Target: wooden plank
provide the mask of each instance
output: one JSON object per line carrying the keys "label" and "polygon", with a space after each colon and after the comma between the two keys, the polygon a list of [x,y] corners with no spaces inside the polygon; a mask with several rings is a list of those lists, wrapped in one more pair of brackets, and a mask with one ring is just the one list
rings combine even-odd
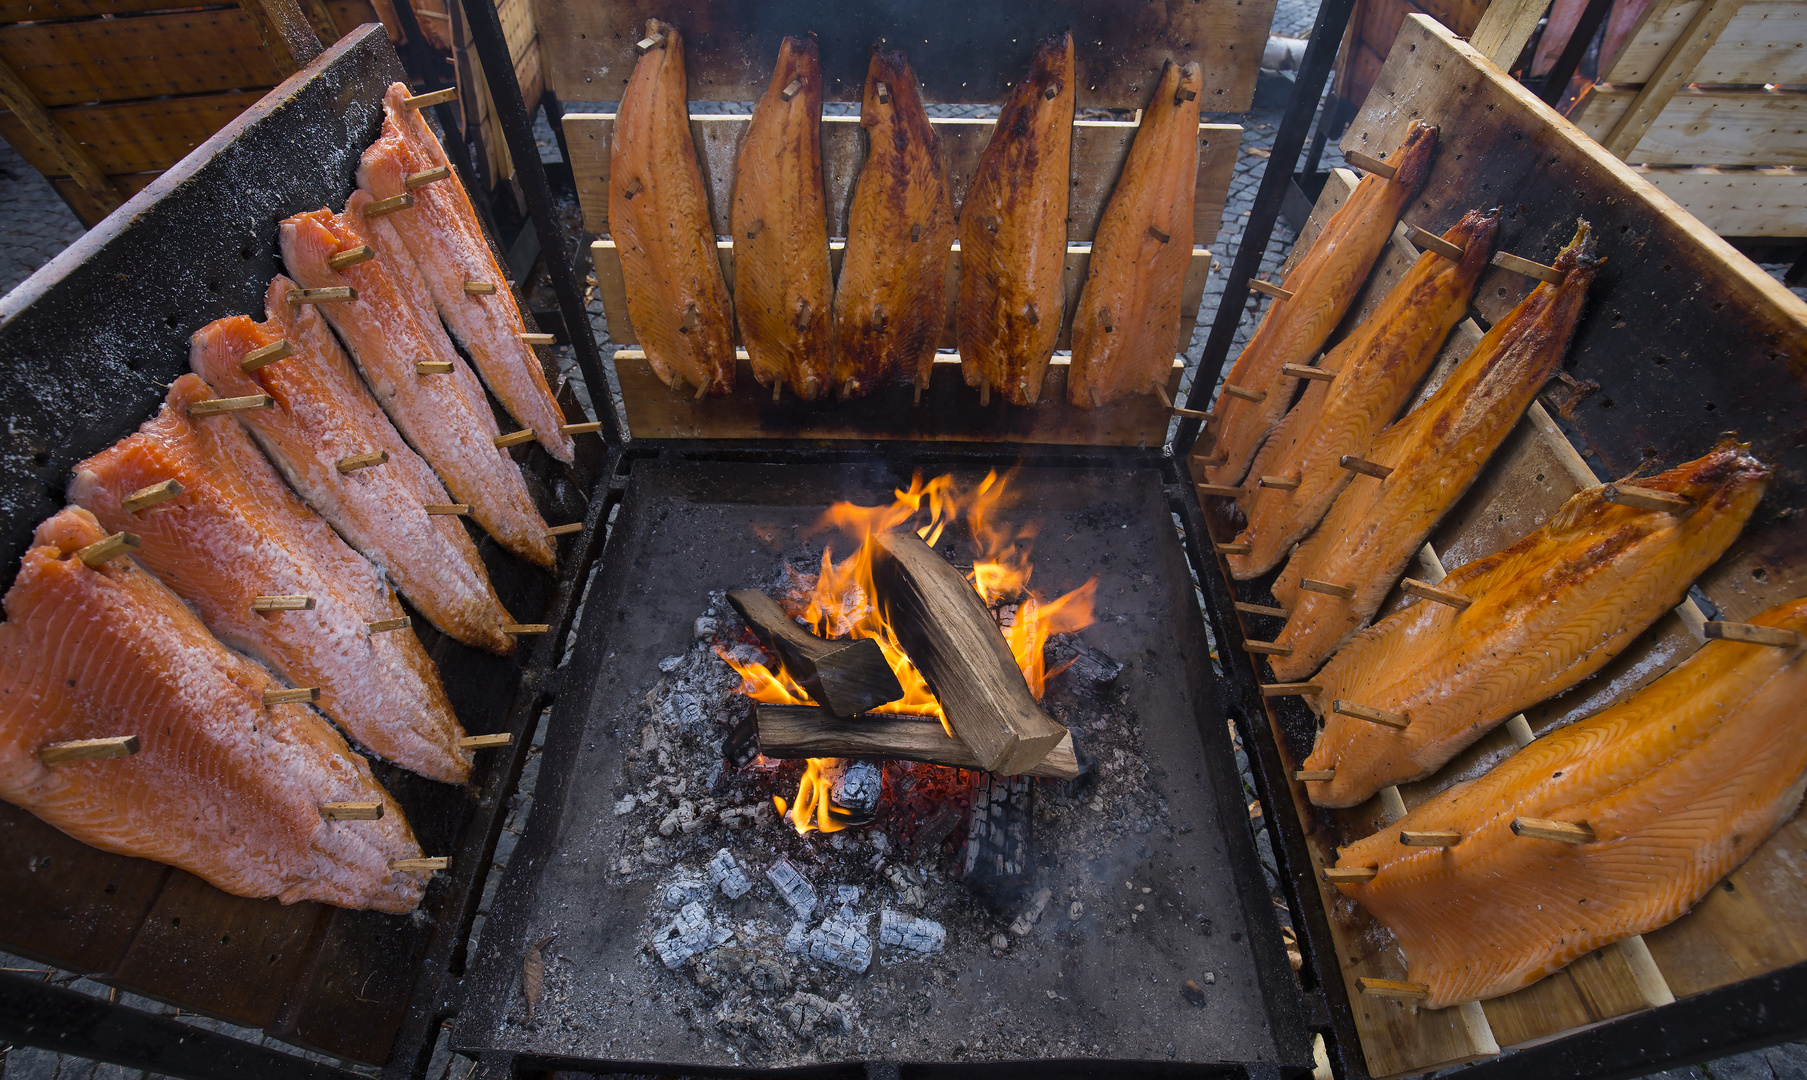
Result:
{"label": "wooden plank", "polygon": [[[115,103],[91,107],[73,106],[50,110],[50,114],[71,139],[81,144],[104,173],[111,175],[168,169],[261,97],[262,91],[250,90],[198,97]],[[13,114],[0,114],[0,134],[28,161],[49,177],[70,175],[45,144]]]}
{"label": "wooden plank", "polygon": [[20,808],[0,802],[0,897],[5,897],[5,918],[0,920],[0,949],[85,974],[110,970],[124,954],[171,871],[156,863],[98,851],[78,842]]}
{"label": "wooden plank", "polygon": [[[1807,8],[1794,0],[1748,0],[1697,64],[1689,81],[1719,84],[1764,84],[1797,85],[1807,83]],[[1703,0],[1678,0],[1672,3],[1656,3],[1615,61],[1604,66],[1603,82],[1641,84],[1650,78],[1699,9]]]}
{"label": "wooden plank", "polygon": [[15,69],[44,105],[52,107],[176,95],[196,95],[274,86],[282,77],[261,44],[254,22],[238,7],[64,22],[0,26],[0,58]]}
{"label": "wooden plank", "polygon": [[1470,38],[1470,44],[1502,70],[1510,70],[1534,32],[1549,6],[1546,0],[1494,0],[1481,17]]}
{"label": "wooden plank", "polygon": [[[52,185],[83,221],[90,228],[108,215],[114,205],[111,200],[98,200],[85,191],[71,179],[66,177],[48,178]],[[121,198],[128,199],[149,184],[162,173],[158,170],[138,173],[113,175],[108,178]]]}
{"label": "wooden plank", "polygon": [[[1625,159],[1651,165],[1788,166],[1807,165],[1807,92],[1756,88],[1716,89],[1685,88],[1676,94]],[[1598,139],[1614,129],[1638,95],[1636,89],[1602,85],[1593,87],[1570,118],[1581,130]]]}
{"label": "wooden plank", "polygon": [[17,74],[6,63],[0,62],[0,102],[10,110],[7,118],[23,137],[9,140],[16,148],[26,141],[34,143],[41,158],[61,174],[69,176],[94,199],[103,203],[117,197],[104,175],[104,169],[84,145],[64,128],[63,123],[46,111]]}
{"label": "wooden plank", "polygon": [[298,71],[322,52],[321,43],[305,12],[296,0],[239,0],[239,5],[250,19],[276,69],[284,78]]}
{"label": "wooden plank", "polygon": [[1683,207],[1707,229],[1724,236],[1757,236],[1792,237],[1807,236],[1807,168],[1781,166],[1751,169],[1704,167],[1697,168],[1638,166],[1638,174]]}
{"label": "wooden plank", "polygon": [[389,1060],[396,1034],[406,1011],[418,967],[432,937],[431,928],[414,919],[400,919],[380,912],[327,909],[318,951],[295,982],[288,1002],[265,1030],[273,1036],[315,1051],[365,1062],[384,1063]]}
{"label": "wooden plank", "polygon": [[1629,158],[1639,141],[1681,87],[1690,81],[1696,66],[1742,4],[1744,0],[1706,0],[1670,51],[1648,78],[1634,100],[1601,143],[1608,151],[1621,158]]}
{"label": "wooden plank", "polygon": [[814,0],[778,6],[725,6],[705,0],[634,0],[606,5],[537,0],[538,24],[546,47],[547,84],[563,101],[619,100],[635,59],[633,48],[650,16],[670,22],[683,31],[692,100],[753,101],[763,94],[783,34],[814,33],[820,45],[825,101],[859,101],[871,43],[881,39],[906,49],[927,101],[951,103],[998,103],[1027,68],[1036,41],[1070,29],[1076,44],[1076,102],[1080,107],[1143,108],[1166,60],[1199,62],[1205,74],[1201,105],[1213,112],[1241,112],[1250,107],[1258,65],[1275,7],[1273,0],[1125,5],[1108,0],[1072,0],[978,7],[955,0],[929,0],[903,5],[880,0]]}

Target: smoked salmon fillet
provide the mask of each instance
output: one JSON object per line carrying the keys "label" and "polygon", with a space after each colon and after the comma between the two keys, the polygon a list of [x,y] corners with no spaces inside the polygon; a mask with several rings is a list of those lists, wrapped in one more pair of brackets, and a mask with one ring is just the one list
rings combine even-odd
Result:
{"label": "smoked salmon fillet", "polygon": [[[274,406],[235,413],[296,492],[358,550],[381,568],[416,608],[439,629],[465,643],[504,655],[514,650],[514,639],[498,627],[515,621],[500,602],[465,526],[453,515],[428,515],[426,506],[454,502],[430,467],[408,446],[370,394],[314,306],[287,304],[286,296],[295,283],[278,274],[266,292],[266,321],[260,324],[243,315],[217,320],[192,336],[190,367],[224,397],[270,394]],[[249,353],[284,341],[295,350],[292,356],[245,373],[239,365]],[[383,463],[343,473],[338,462],[375,451],[388,455]]]}
{"label": "smoked salmon fillet", "polygon": [[[1532,742],[1478,779],[1441,793],[1390,826],[1341,850],[1338,867],[1377,867],[1373,880],[1337,886],[1392,930],[1407,960],[1409,980],[1429,986],[1428,1007],[1437,1008],[1517,991],[1601,946],[1664,926],[1684,913],[1795,814],[1807,779],[1807,660],[1802,650],[1715,640],[1625,701]],[[1586,825],[1595,839],[1577,844],[1514,834],[1513,821],[1526,818]],[[1795,599],[1749,621],[1799,632],[1807,629],[1807,601]],[[1405,847],[1398,841],[1399,830],[1455,830],[1462,838],[1453,848]]]}
{"label": "smoked salmon fillet", "polygon": [[[403,83],[393,84],[385,94],[383,132],[361,157],[358,184],[379,199],[411,194],[414,205],[387,216],[429,288],[435,308],[454,338],[472,357],[485,382],[511,416],[534,431],[536,440],[561,462],[573,461],[573,442],[562,430],[565,417],[553,395],[538,355],[520,338],[527,330],[506,273],[499,265],[463,184],[420,111],[401,104],[411,93]],[[448,171],[444,178],[409,188],[408,177],[439,167]],[[473,293],[465,288],[467,281],[492,286],[494,291]]]}
{"label": "smoked salmon fillet", "polygon": [[[229,415],[193,416],[191,406],[219,396],[197,375],[185,374],[172,385],[162,409],[135,433],[74,467],[68,498],[92,513],[109,532],[131,532],[142,538],[138,558],[192,607],[219,639],[261,661],[295,686],[319,689],[318,708],[364,747],[387,760],[432,779],[459,784],[470,777],[470,754],[455,744],[463,735],[435,667],[410,629],[371,633],[367,624],[398,618],[404,613],[378,571],[292,493],[240,425]],[[183,489],[176,498],[136,512],[121,505],[132,493],[174,479]],[[255,597],[308,597],[307,610],[256,611]]]}
{"label": "smoked salmon fillet", "polygon": [[956,228],[940,141],[921,103],[916,77],[901,52],[872,49],[861,109],[861,123],[868,133],[869,152],[860,172],[850,210],[847,242],[835,299],[834,387],[842,398],[861,396],[888,382],[926,387],[946,316],[946,272]]}
{"label": "smoked salmon fillet", "polygon": [[1225,378],[1223,384],[1262,397],[1253,401],[1221,391],[1208,425],[1213,448],[1207,459],[1221,462],[1207,467],[1206,478],[1211,484],[1234,485],[1243,481],[1258,450],[1292,403],[1298,380],[1283,373],[1284,364],[1310,364],[1359,293],[1401,214],[1427,180],[1438,139],[1439,129],[1415,119],[1401,144],[1388,160],[1398,170],[1391,180],[1369,173],[1325,224],[1319,236],[1282,283],[1292,298],[1272,301],[1261,323]]}
{"label": "smoked salmon fillet", "polygon": [[1199,98],[1203,75],[1197,63],[1180,66],[1169,60],[1140,124],[1093,241],[1088,271],[1073,318],[1071,367],[1068,376],[1068,402],[1085,409],[1105,405],[1125,395],[1165,391],[1175,357],[1180,352],[1181,291],[1191,259],[1194,236],[1193,205],[1197,181]]}
{"label": "smoked salmon fillet", "polygon": [[1008,97],[975,171],[959,217],[962,265],[957,314],[957,340],[966,384],[979,388],[983,402],[995,391],[1014,405],[1032,405],[1039,399],[1063,315],[1070,156],[1074,107],[1074,51],[1070,32],[1039,44],[1029,72]]}
{"label": "smoked salmon fillet", "polygon": [[[429,291],[387,217],[365,218],[361,211],[372,199],[362,190],[354,192],[341,215],[322,209],[286,219],[279,230],[283,259],[292,277],[305,288],[355,287],[356,300],[319,304],[379,401],[408,442],[433,466],[459,503],[470,504],[472,518],[507,549],[535,564],[551,567],[554,553],[518,467],[505,450],[493,445],[500,432],[480,382],[456,351],[434,313]],[[332,254],[362,245],[370,246],[376,257],[338,271],[327,265]],[[414,365],[421,361],[451,366],[448,371],[422,373]]]}
{"label": "smoked salmon fillet", "polygon": [[[418,906],[428,874],[388,870],[389,862],[423,855],[402,812],[337,733],[306,705],[263,706],[262,693],[280,688],[264,669],[222,646],[178,597],[128,557],[89,568],[74,554],[107,534],[88,511],[70,506],[41,524],[4,601],[6,618],[0,632],[0,795],[83,843],[114,853],[154,860],[181,868],[232,894],[406,913]],[[142,748],[128,758],[43,765],[37,751],[47,744],[136,734]],[[319,805],[337,801],[379,803],[384,813],[376,820],[324,820]]]}
{"label": "smoked salmon fillet", "polygon": [[1498,210],[1470,212],[1442,237],[1465,251],[1457,263],[1427,250],[1368,318],[1317,363],[1337,375],[1333,381],[1309,381],[1302,396],[1262,446],[1250,473],[1298,481],[1295,489],[1248,484],[1238,502],[1248,522],[1235,541],[1251,545],[1251,552],[1227,557],[1233,577],[1243,581],[1262,575],[1280,563],[1295,543],[1315,526],[1355,474],[1339,464],[1344,456],[1365,457],[1376,433],[1395,418],[1436,358],[1451,330],[1465,315],[1479,276],[1488,264],[1499,220]]}
{"label": "smoked salmon fillet", "polygon": [[773,389],[775,401],[786,386],[799,397],[813,401],[827,391],[832,376],[833,296],[819,138],[822,86],[815,38],[785,37],[768,89],[756,106],[740,147],[736,165],[731,218],[734,248],[734,308],[756,381]]}
{"label": "smoked salmon fillet", "polygon": [[[1429,775],[1498,723],[1581,682],[1605,665],[1663,613],[1681,602],[1691,583],[1734,542],[1765,491],[1771,471],[1731,439],[1706,456],[1636,484],[1685,497],[1694,504],[1687,514],[1609,503],[1601,486],[1576,494],[1542,527],[1509,548],[1451,571],[1437,586],[1471,598],[1465,610],[1421,599],[1355,636],[1314,679],[1323,689],[1307,700],[1326,720],[1304,769],[1335,769],[1334,779],[1305,785],[1314,804],[1353,807],[1384,787]],[[1333,711],[1340,700],[1405,716],[1408,724],[1400,730]]]}
{"label": "smoked salmon fillet", "polygon": [[618,108],[610,148],[609,227],[621,260],[627,306],[634,332],[657,376],[669,386],[692,385],[698,395],[731,393],[735,378],[734,319],[732,302],[722,275],[708,199],[689,124],[682,37],[675,26],[648,19],[647,40],[660,39],[637,62]]}
{"label": "smoked salmon fillet", "polygon": [[[1299,679],[1316,670],[1337,647],[1371,618],[1440,518],[1463,494],[1542,387],[1559,368],[1599,263],[1588,225],[1584,221],[1553,265],[1566,275],[1561,285],[1542,283],[1492,329],[1428,400],[1375,438],[1368,459],[1392,470],[1386,479],[1358,476],[1341,492],[1317,529],[1296,548],[1271,590],[1290,615],[1276,643],[1291,650],[1290,655],[1272,657],[1274,674],[1281,680]],[[1308,580],[1353,593],[1346,597],[1303,584]]]}

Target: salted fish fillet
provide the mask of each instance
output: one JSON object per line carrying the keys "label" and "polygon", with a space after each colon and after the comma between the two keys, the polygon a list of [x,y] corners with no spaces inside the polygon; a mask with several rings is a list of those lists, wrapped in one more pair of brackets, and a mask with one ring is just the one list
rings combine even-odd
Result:
{"label": "salted fish fillet", "polygon": [[[1372,881],[1337,885],[1392,930],[1408,962],[1408,979],[1428,985],[1430,1008],[1498,996],[1523,988],[1602,945],[1660,928],[1683,914],[1795,814],[1807,782],[1807,663],[1802,650],[1716,640],[1627,700],[1535,741],[1480,778],[1429,799],[1388,829],[1343,848],[1337,866],[1379,868]],[[1575,844],[1513,835],[1515,818],[1538,818],[1591,826],[1596,842]],[[1795,599],[1749,620],[1760,625],[1807,631],[1807,601]],[[1462,839],[1452,848],[1404,847],[1396,837],[1401,830],[1456,830]]]}
{"label": "salted fish fillet", "polygon": [[675,26],[648,19],[647,39],[663,38],[637,61],[617,111],[610,151],[609,226],[621,260],[627,306],[634,332],[656,374],[667,386],[693,385],[698,395],[731,393],[735,378],[733,303],[723,278],[709,205],[689,123],[682,37]]}
{"label": "salted fish fillet", "polygon": [[[1503,720],[1582,681],[1605,665],[1663,613],[1681,602],[1691,583],[1735,541],[1763,494],[1771,471],[1729,439],[1707,456],[1637,483],[1691,499],[1696,509],[1686,514],[1607,503],[1601,486],[1574,495],[1545,525],[1504,551],[1455,569],[1438,586],[1472,598],[1466,610],[1420,600],[1354,637],[1315,678],[1322,691],[1307,699],[1325,720],[1305,769],[1335,769],[1334,780],[1306,784],[1314,804],[1353,807],[1384,787],[1429,775]],[[1337,700],[1408,715],[1408,726],[1398,730],[1334,712]]]}
{"label": "salted fish fillet", "polygon": [[1253,336],[1238,357],[1223,383],[1265,396],[1257,402],[1221,392],[1208,424],[1213,442],[1212,457],[1223,461],[1206,469],[1206,479],[1213,484],[1234,485],[1243,481],[1257,452],[1291,404],[1299,380],[1283,373],[1284,364],[1310,364],[1355,299],[1402,213],[1428,178],[1439,129],[1414,119],[1404,139],[1389,160],[1398,170],[1391,180],[1370,173],[1325,224],[1318,238],[1286,277],[1283,286],[1293,298],[1272,302]]}
{"label": "salted fish fillet", "polygon": [[[471,758],[456,742],[463,735],[434,665],[410,629],[371,633],[366,624],[397,618],[404,613],[378,571],[293,494],[240,425],[230,415],[190,416],[190,405],[219,396],[198,376],[186,373],[173,384],[159,413],[130,436],[76,466],[67,494],[111,532],[132,532],[141,538],[140,560],[195,610],[219,639],[263,662],[293,686],[318,688],[320,711],[365,748],[402,767],[437,780],[460,784],[469,777]],[[130,494],[173,478],[183,489],[177,498],[135,513],[122,507]],[[313,600],[312,609],[259,613],[252,608],[258,596],[305,596]]]}
{"label": "salted fish fillet", "polygon": [[[371,395],[314,307],[285,302],[295,283],[278,274],[266,294],[266,321],[260,324],[243,315],[217,320],[193,335],[189,366],[223,396],[271,395],[273,407],[234,412],[296,492],[355,548],[382,569],[414,606],[440,630],[465,643],[504,655],[514,650],[514,639],[498,627],[515,621],[500,602],[466,527],[453,515],[428,515],[425,506],[454,502],[430,467],[403,439]],[[239,366],[248,353],[281,341],[290,342],[294,355],[245,374]],[[338,470],[340,460],[377,451],[388,454],[387,462],[346,473]]]}
{"label": "salted fish fillet", "polygon": [[[517,464],[493,442],[501,434],[480,382],[450,342],[434,313],[429,291],[387,217],[365,218],[361,210],[373,200],[367,191],[355,191],[341,214],[319,209],[284,220],[279,230],[283,259],[293,279],[306,288],[354,287],[357,300],[319,305],[399,432],[435,469],[459,503],[470,504],[472,518],[507,549],[537,565],[551,567],[554,553]],[[336,271],[327,264],[333,253],[368,244],[376,257]],[[449,363],[450,372],[419,373],[416,361]]]}
{"label": "salted fish fillet", "polygon": [[1029,405],[1038,402],[1063,315],[1070,157],[1074,108],[1074,52],[1070,32],[1040,43],[1028,73],[1009,94],[978,164],[961,208],[960,235],[962,265],[957,314],[957,340],[965,383],[981,390],[982,399],[995,392],[1014,405]]}
{"label": "salted fish fillet", "polygon": [[[177,866],[232,894],[403,913],[414,910],[423,894],[426,873],[390,871],[389,862],[422,855],[403,813],[338,734],[307,706],[262,706],[262,694],[279,686],[264,669],[224,647],[177,596],[129,557],[89,568],[73,554],[107,534],[88,511],[70,506],[41,524],[4,601],[6,618],[0,632],[0,796],[82,842],[100,849]],[[49,743],[137,734],[142,748],[132,757],[44,766],[37,751]],[[378,820],[326,821],[317,807],[335,801],[379,803],[384,811]]]}
{"label": "salted fish fillet", "polygon": [[804,400],[815,400],[829,389],[832,374],[833,296],[819,138],[822,89],[817,47],[814,38],[785,37],[768,89],[755,108],[737,156],[731,218],[734,247],[734,309],[756,381],[780,394],[783,386]]}
{"label": "salted fish fillet", "polygon": [[1087,276],[1074,314],[1068,402],[1086,408],[1102,406],[1126,395],[1164,390],[1180,347],[1181,295],[1194,241],[1193,208],[1197,179],[1199,98],[1203,74],[1198,64],[1178,65],[1169,60],[1140,124],[1093,241]]}
{"label": "salted fish fillet", "polygon": [[926,386],[946,316],[946,272],[956,228],[939,136],[932,127],[921,100],[915,75],[901,52],[873,48],[861,108],[861,123],[868,133],[869,153],[861,168],[850,210],[847,241],[835,298],[833,384],[842,398],[863,395],[888,382]]}
{"label": "salted fish fillet", "polygon": [[1364,457],[1376,433],[1393,420],[1435,360],[1451,330],[1464,317],[1479,276],[1487,265],[1500,220],[1497,211],[1471,211],[1442,237],[1465,251],[1458,263],[1427,250],[1365,321],[1320,360],[1317,366],[1336,373],[1335,380],[1308,382],[1305,392],[1261,447],[1250,474],[1297,480],[1296,490],[1248,484],[1239,500],[1247,522],[1235,542],[1250,544],[1250,552],[1227,557],[1233,576],[1241,581],[1257,577],[1279,565],[1294,544],[1319,522],[1354,474],[1339,463],[1345,455]]}
{"label": "salted fish fillet", "polygon": [[[535,439],[561,462],[573,461],[572,438],[563,432],[564,415],[553,394],[540,358],[519,336],[527,330],[507,275],[498,262],[462,182],[419,110],[401,104],[411,94],[405,84],[395,83],[385,92],[383,134],[361,155],[358,184],[381,199],[410,193],[414,205],[388,216],[429,289],[437,311],[453,337],[472,357],[483,379],[510,415],[535,432]],[[438,167],[447,168],[448,177],[409,189],[408,176]],[[493,293],[473,295],[464,290],[466,281],[495,285]]]}
{"label": "salted fish fillet", "polygon": [[[1308,675],[1372,617],[1443,514],[1460,499],[1536,395],[1561,364],[1598,265],[1590,230],[1584,221],[1553,264],[1566,275],[1561,285],[1542,283],[1491,330],[1427,401],[1376,437],[1368,459],[1393,470],[1385,480],[1363,476],[1349,482],[1317,528],[1296,549],[1273,586],[1274,596],[1291,612],[1276,643],[1291,648],[1290,655],[1272,657],[1275,676],[1286,681]],[[1351,599],[1303,588],[1306,579],[1354,590]]]}

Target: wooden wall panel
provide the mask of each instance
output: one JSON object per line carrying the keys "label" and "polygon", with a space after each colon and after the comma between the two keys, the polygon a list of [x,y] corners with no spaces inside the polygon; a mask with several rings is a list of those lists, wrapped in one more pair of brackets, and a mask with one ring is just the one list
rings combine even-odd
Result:
{"label": "wooden wall panel", "polygon": [[[1807,85],[1807,8],[1793,0],[1747,0],[1697,66],[1692,83]],[[1602,82],[1640,85],[1653,74],[1697,12],[1703,0],[1673,0],[1654,4],[1620,55],[1603,67]]]}
{"label": "wooden wall panel", "polygon": [[[1731,90],[1684,89],[1672,99],[1624,160],[1655,165],[1807,166],[1807,92],[1754,89]],[[1570,116],[1575,125],[1597,140],[1604,140],[1638,95],[1636,89],[1602,84],[1591,89]]]}

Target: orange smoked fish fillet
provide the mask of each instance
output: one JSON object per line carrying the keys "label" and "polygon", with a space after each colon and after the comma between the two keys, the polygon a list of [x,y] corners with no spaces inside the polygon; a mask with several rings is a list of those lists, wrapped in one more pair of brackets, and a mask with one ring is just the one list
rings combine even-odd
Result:
{"label": "orange smoked fish fillet", "polygon": [[[1566,276],[1561,285],[1542,283],[1492,329],[1428,400],[1376,437],[1368,458],[1393,470],[1386,479],[1358,476],[1342,491],[1317,529],[1298,546],[1272,588],[1275,596],[1291,613],[1276,643],[1291,649],[1290,655],[1272,657],[1274,675],[1283,680],[1299,679],[1317,669],[1328,655],[1371,618],[1442,515],[1461,497],[1541,388],[1560,366],[1598,265],[1589,228],[1584,221],[1554,263]],[[1354,591],[1349,599],[1304,586],[1308,580]]]}
{"label": "orange smoked fish fillet", "polygon": [[[128,557],[90,568],[73,554],[106,534],[88,511],[71,506],[41,524],[4,601],[6,620],[0,627],[0,795],[91,847],[177,866],[232,894],[406,913],[418,906],[427,874],[388,871],[388,862],[422,855],[400,808],[375,781],[366,762],[307,706],[262,706],[262,693],[279,687],[264,669],[223,647],[180,599]],[[142,749],[129,758],[42,765],[36,751],[48,743],[137,734]],[[379,802],[384,812],[376,821],[326,821],[317,807],[331,801]]]}
{"label": "orange smoked fish fillet", "polygon": [[1222,392],[1211,414],[1212,457],[1223,463],[1207,467],[1206,478],[1212,484],[1233,485],[1243,481],[1259,448],[1291,404],[1298,380],[1281,372],[1284,364],[1310,364],[1357,296],[1401,214],[1427,179],[1439,129],[1415,119],[1390,161],[1398,170],[1391,180],[1370,173],[1325,224],[1319,236],[1286,277],[1283,286],[1293,298],[1273,301],[1255,334],[1234,363],[1223,383],[1263,396],[1254,402]]}
{"label": "orange smoked fish fillet", "polygon": [[[404,441],[369,392],[313,305],[289,305],[284,297],[295,284],[279,274],[266,295],[267,320],[260,325],[244,315],[217,320],[192,336],[190,366],[223,397],[270,394],[274,406],[235,413],[297,493],[357,549],[383,569],[401,592],[438,628],[465,643],[503,654],[513,651],[514,639],[498,628],[514,620],[502,605],[464,525],[455,516],[426,514],[425,506],[454,502],[430,467]],[[295,349],[294,355],[245,374],[239,364],[252,351],[285,340]],[[387,462],[345,473],[337,467],[341,459],[376,451],[388,454]]]}
{"label": "orange smoked fish fillet", "polygon": [[[470,776],[470,755],[455,744],[463,736],[435,668],[411,630],[371,633],[366,624],[400,617],[403,611],[375,568],[295,496],[231,415],[190,416],[190,405],[218,396],[198,376],[187,373],[174,382],[162,410],[133,434],[75,467],[68,494],[112,532],[130,532],[142,537],[139,558],[192,607],[221,640],[265,663],[294,686],[319,688],[319,708],[355,740],[385,759],[430,778],[459,784]],[[177,498],[134,513],[121,505],[133,493],[174,478],[184,490]],[[252,601],[258,596],[306,596],[314,602],[310,610],[255,612]]]}
{"label": "orange smoked fish fillet", "polygon": [[[1419,806],[1386,830],[1343,848],[1337,866],[1378,868],[1376,878],[1337,886],[1392,930],[1407,960],[1409,980],[1429,985],[1429,1008],[1498,996],[1525,987],[1600,946],[1664,926],[1684,913],[1796,813],[1807,778],[1807,658],[1800,649],[1713,640],[1671,671],[1620,703],[1535,741],[1475,781],[1450,789]],[[1575,844],[1513,835],[1511,825],[1519,817],[1587,824],[1595,841]],[[1751,623],[1807,631],[1807,601],[1796,599],[1751,619]],[[1452,848],[1404,847],[1396,839],[1400,830],[1456,830],[1462,839]]]}
{"label": "orange smoked fish fillet", "polygon": [[847,241],[835,301],[834,385],[842,398],[862,395],[889,381],[926,387],[946,315],[946,270],[956,229],[940,142],[923,108],[915,76],[902,53],[873,48],[860,113],[871,148],[861,170],[851,205]]}
{"label": "orange smoked fish fillet", "polygon": [[689,125],[682,38],[675,26],[648,19],[647,38],[661,40],[638,60],[618,108],[611,140],[609,203],[609,227],[621,260],[628,309],[634,332],[655,372],[669,387],[687,383],[703,393],[728,394],[736,378],[732,302],[722,276],[707,196]]}
{"label": "orange smoked fish fillet", "polygon": [[1332,382],[1313,381],[1263,445],[1250,472],[1253,477],[1274,476],[1299,482],[1295,490],[1247,484],[1239,501],[1248,522],[1235,541],[1252,545],[1249,554],[1228,556],[1232,575],[1241,581],[1257,577],[1279,564],[1295,542],[1317,524],[1354,474],[1339,464],[1343,456],[1365,457],[1376,433],[1393,419],[1433,363],[1450,331],[1464,316],[1480,273],[1486,268],[1499,222],[1498,212],[1471,211],[1443,237],[1466,252],[1458,264],[1427,250],[1363,323],[1319,361],[1318,366],[1338,374]]}
{"label": "orange smoked fish fillet", "polygon": [[[1599,487],[1576,494],[1539,530],[1495,555],[1456,568],[1438,585],[1472,600],[1465,610],[1421,600],[1359,634],[1314,678],[1323,690],[1307,700],[1326,720],[1304,769],[1335,769],[1334,780],[1306,784],[1314,804],[1353,807],[1384,787],[1429,775],[1503,720],[1575,685],[1601,668],[1662,614],[1680,603],[1691,583],[1735,541],[1763,494],[1771,471],[1730,439],[1706,456],[1637,484],[1690,498],[1696,508],[1684,514],[1611,504]],[[1396,729],[1336,713],[1332,703],[1343,700],[1408,716],[1407,727]]]}
{"label": "orange smoked fish fillet", "polygon": [[1197,179],[1199,98],[1203,75],[1197,63],[1180,66],[1168,61],[1138,130],[1094,238],[1088,272],[1073,319],[1071,368],[1068,377],[1068,397],[1071,404],[1088,408],[1105,405],[1127,394],[1164,392],[1180,347],[1181,291],[1191,259],[1194,236],[1193,205]]}
{"label": "orange smoked fish fillet", "polygon": [[[381,199],[411,193],[415,205],[388,216],[430,290],[435,307],[457,342],[472,356],[484,380],[507,411],[522,424],[533,429],[536,439],[559,461],[573,461],[571,438],[562,431],[564,416],[551,391],[540,358],[519,336],[527,330],[506,274],[498,263],[457,172],[443,179],[409,188],[407,177],[440,166],[450,171],[450,161],[419,111],[400,104],[410,91],[398,82],[385,93],[383,134],[363,153],[358,174],[359,185]],[[464,288],[466,281],[494,285],[492,294],[470,294]]]}
{"label": "orange smoked fish fillet", "polygon": [[1011,92],[978,163],[960,214],[962,265],[957,316],[957,337],[965,383],[980,388],[982,401],[994,390],[1014,405],[1037,403],[1063,316],[1062,277],[1066,254],[1070,154],[1074,105],[1074,52],[1070,32],[1040,43],[1028,74]]}
{"label": "orange smoked fish fillet", "polygon": [[[283,257],[293,279],[309,289],[349,285],[357,290],[356,300],[321,304],[321,311],[337,331],[379,401],[404,436],[436,470],[459,502],[469,504],[475,521],[512,552],[541,566],[552,566],[554,554],[520,471],[506,451],[493,445],[499,431],[481,384],[453,347],[434,314],[430,295],[395,231],[384,217],[365,219],[360,211],[372,200],[367,192],[355,191],[340,215],[321,209],[284,220],[279,231]],[[336,272],[326,262],[334,253],[368,244],[377,257]],[[450,372],[420,373],[414,365],[420,361],[450,364]]]}

